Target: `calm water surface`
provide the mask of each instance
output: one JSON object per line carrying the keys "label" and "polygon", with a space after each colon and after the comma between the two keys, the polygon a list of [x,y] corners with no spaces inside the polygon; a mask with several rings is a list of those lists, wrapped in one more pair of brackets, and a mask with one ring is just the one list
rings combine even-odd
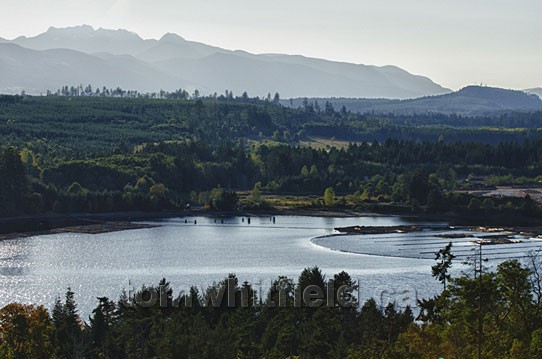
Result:
{"label": "calm water surface", "polygon": [[107,296],[116,300],[123,289],[157,284],[164,276],[177,292],[192,285],[205,287],[224,278],[230,273],[235,273],[241,281],[248,281],[268,289],[271,280],[282,274],[296,279],[304,268],[318,265],[328,277],[343,270],[358,280],[361,287],[360,296],[362,300],[385,292],[393,298],[393,291],[416,290],[420,298],[433,294],[441,287],[430,275],[431,258],[415,258],[395,257],[393,252],[381,251],[374,255],[345,252],[349,248],[334,248],[332,243],[319,243],[311,238],[333,233],[333,227],[353,225],[385,226],[411,224],[407,220],[397,217],[330,218],[324,217],[276,216],[276,224],[267,217],[252,217],[250,225],[243,217],[231,217],[223,220],[205,217],[178,218],[146,223],[157,224],[155,228],[125,231],[95,235],[85,234],[65,234],[45,235],[0,242],[0,305],[15,301],[27,303],[39,303],[51,307],[57,296],[63,296],[69,285],[76,294],[76,300],[83,315],[87,318],[96,304],[96,296]]}

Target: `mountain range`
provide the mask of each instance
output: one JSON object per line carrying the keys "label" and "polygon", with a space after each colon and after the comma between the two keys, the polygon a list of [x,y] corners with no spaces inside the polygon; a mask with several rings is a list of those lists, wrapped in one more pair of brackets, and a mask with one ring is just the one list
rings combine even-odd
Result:
{"label": "mountain range", "polygon": [[12,40],[0,39],[0,93],[18,93],[23,90],[32,94],[44,93],[47,89],[55,90],[65,85],[90,84],[95,87],[118,87],[145,92],[163,90],[171,91],[181,88],[191,91],[197,89],[202,93],[223,93],[226,89],[238,95],[246,91],[252,96],[263,96],[277,92],[284,98],[299,97],[342,97],[403,99],[445,94],[451,91],[435,83],[426,77],[415,75],[395,66],[374,66],[331,61],[295,55],[269,54],[253,54],[238,50],[234,51],[187,40],[178,35],[169,33],[158,40],[142,38],[135,33],[124,30],[95,29],[87,25],[67,28],[51,28],[46,32],[34,37],[19,37]]}

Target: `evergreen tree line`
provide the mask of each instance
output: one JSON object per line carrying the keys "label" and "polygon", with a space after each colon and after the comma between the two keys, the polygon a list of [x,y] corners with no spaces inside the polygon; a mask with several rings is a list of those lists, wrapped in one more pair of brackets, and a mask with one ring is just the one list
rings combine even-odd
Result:
{"label": "evergreen tree line", "polygon": [[244,140],[233,144],[211,145],[197,141],[164,142],[140,147],[135,153],[114,155],[81,160],[58,160],[52,163],[43,159],[42,154],[30,148],[18,150],[10,146],[0,153],[0,181],[1,216],[50,212],[99,212],[137,210],[164,210],[183,209],[187,203],[205,206],[218,210],[234,210],[245,203],[239,203],[239,192],[252,190],[260,198],[262,193],[307,195],[321,197],[327,188],[331,188],[338,198],[327,202],[322,199],[313,201],[313,206],[342,206],[351,208],[371,206],[380,203],[387,203],[432,211],[465,210],[492,212],[517,211],[524,215],[538,215],[538,205],[531,198],[477,198],[455,190],[472,187],[471,178],[491,176],[493,182],[505,183],[519,177],[524,184],[537,185],[542,164],[542,141],[526,141],[522,143],[501,143],[493,146],[474,143],[416,142],[389,140],[382,143],[369,143],[351,144],[346,148],[317,149],[299,146],[254,144],[249,146]]}
{"label": "evergreen tree line", "polygon": [[[445,284],[444,290],[435,297],[418,301],[417,318],[411,308],[399,309],[393,302],[382,308],[372,298],[359,307],[332,305],[311,305],[311,301],[295,304],[295,288],[319,288],[321,293],[337,296],[338,284],[346,284],[355,288],[358,284],[345,272],[334,275],[335,287],[328,293],[326,278],[318,268],[307,268],[301,273],[296,285],[290,278],[280,277],[273,282],[273,287],[264,298],[259,298],[249,283],[240,283],[232,273],[220,283],[202,290],[192,287],[188,293],[174,294],[169,283],[164,279],[155,287],[144,287],[132,297],[123,294],[117,303],[102,296],[86,322],[79,315],[73,293],[69,288],[64,300],[58,299],[50,315],[45,307],[12,303],[0,309],[0,355],[4,358],[281,358],[297,356],[304,358],[469,358],[473,357],[488,358],[539,358],[542,354],[542,319],[540,259],[534,254],[525,265],[513,259],[501,263],[493,273],[474,263],[471,273],[453,278],[449,272],[453,258],[450,245],[437,254],[438,263],[433,267],[433,276]],[[249,305],[243,305],[241,301],[232,306],[225,297],[216,294],[230,291],[238,298],[245,293],[252,293]],[[165,295],[161,300],[149,301],[152,295],[158,296]],[[137,305],[138,297],[151,305]],[[280,307],[274,305],[280,300],[288,304]]]}
{"label": "evergreen tree line", "polygon": [[0,143],[5,146],[30,147],[38,148],[48,160],[62,159],[78,159],[108,155],[114,152],[131,152],[135,147],[148,143],[193,139],[213,145],[217,145],[240,140],[262,142],[267,141],[295,145],[311,143],[321,138],[329,141],[331,146],[334,140],[357,142],[383,142],[390,138],[395,140],[426,142],[476,142],[494,144],[501,142],[518,142],[539,139],[542,135],[537,129],[542,126],[541,113],[524,114],[515,113],[489,118],[476,118],[435,115],[415,115],[408,117],[374,114],[354,114],[343,109],[337,112],[330,103],[323,109],[308,106],[304,108],[286,108],[272,98],[263,100],[246,96],[233,97],[229,91],[227,95],[200,97],[188,96],[182,89],[180,93],[163,94],[164,99],[137,97],[51,96],[47,97],[13,96],[0,95]]}

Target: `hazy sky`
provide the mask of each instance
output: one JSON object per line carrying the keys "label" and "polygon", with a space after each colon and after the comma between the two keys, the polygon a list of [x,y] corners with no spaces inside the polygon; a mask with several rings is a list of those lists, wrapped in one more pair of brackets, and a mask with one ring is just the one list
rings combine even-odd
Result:
{"label": "hazy sky", "polygon": [[441,85],[456,89],[468,84],[484,84],[509,88],[526,88],[542,86],[542,0],[339,0],[335,2],[315,0],[122,0],[0,0],[0,37],[11,39],[20,35],[34,35],[46,31],[49,26],[62,27],[84,24],[107,28],[124,28],[138,33],[145,38],[158,38],[167,32],[175,32],[187,39],[231,49],[241,49],[256,53],[272,52],[296,54],[357,63],[380,65],[394,64],[416,74],[426,75]]}

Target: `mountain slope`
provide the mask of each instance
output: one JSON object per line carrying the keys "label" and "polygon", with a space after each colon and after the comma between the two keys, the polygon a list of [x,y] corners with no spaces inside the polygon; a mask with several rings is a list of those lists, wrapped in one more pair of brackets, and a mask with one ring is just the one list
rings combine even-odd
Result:
{"label": "mountain slope", "polygon": [[[356,97],[409,98],[414,98],[422,96],[443,94],[451,92],[451,91],[440,86],[436,87],[434,83],[427,77],[413,75],[395,66],[385,66],[381,67],[329,61],[321,59],[309,58],[297,55],[284,55],[270,54],[265,56],[281,62],[290,63],[307,66],[332,74],[353,80],[358,82],[358,86],[362,86],[368,88],[375,85],[379,87],[370,90],[375,91],[373,96],[360,95]],[[334,96],[342,96],[339,93]]]}
{"label": "mountain slope", "polygon": [[[132,83],[146,83],[143,87],[131,88],[138,90],[148,90],[170,89],[174,82],[176,88],[182,87],[192,90],[196,88],[205,93],[222,92],[227,89],[239,93],[246,91],[251,95],[264,96],[268,93],[279,92],[282,97],[309,96],[334,96],[401,99],[440,94],[451,92],[426,78],[413,75],[401,69],[391,66],[380,67],[345,63],[296,56],[273,54],[254,55],[243,51],[233,51],[187,40],[175,34],[166,34],[159,40],[145,40],[136,34],[125,30],[94,29],[89,25],[59,29],[52,27],[46,32],[34,37],[20,37],[10,42],[35,51],[58,49],[69,49],[95,56],[110,66],[109,59],[104,59],[104,54],[119,55],[129,55],[141,62],[132,69]],[[28,78],[20,68],[16,83],[10,83],[4,80],[1,89],[18,87],[24,82],[29,90],[48,87],[55,73],[46,74],[47,81],[41,81],[40,76]],[[112,73],[106,84],[121,85],[129,82],[127,78]],[[162,75],[168,74],[171,78],[164,82],[152,79],[147,83],[150,68]],[[80,83],[81,76],[69,77],[68,72],[56,74],[69,85]],[[95,86],[103,86],[98,77],[90,83]],[[146,68],[141,76],[135,68]]]}
{"label": "mountain slope", "polygon": [[102,58],[72,50],[62,49],[39,51],[27,49],[16,44],[0,44],[0,90],[7,93],[18,93],[24,90],[29,93],[43,93],[48,89],[55,90],[65,85],[91,84],[95,86],[122,87],[128,89],[139,89],[143,91],[151,91],[161,86],[173,89],[177,85],[178,81],[133,58],[118,57],[113,55]]}
{"label": "mountain slope", "polygon": [[207,45],[196,42],[186,40],[179,35],[168,33],[163,36],[156,44],[142,52],[134,54],[137,58],[151,63],[170,60],[179,58],[184,59],[196,59],[205,57],[217,53],[230,53],[233,51],[225,50],[220,48]]}
{"label": "mountain slope", "polygon": [[534,94],[542,98],[542,87],[538,87],[540,88],[534,88],[525,90],[525,92],[532,94]]}
{"label": "mountain slope", "polygon": [[317,68],[300,64],[271,61],[255,56],[233,53],[217,53],[201,59],[176,59],[154,64],[163,71],[175,76],[184,78],[200,85],[200,89],[207,91],[217,91],[221,92],[227,89],[237,94],[247,91],[251,94],[261,95],[270,92],[279,92],[283,98],[294,97],[301,93],[311,96],[351,96],[355,94],[361,97],[390,97],[397,98],[414,97],[419,94],[414,91],[400,88],[376,69],[369,67],[359,67],[360,75],[350,77],[327,72]]}

